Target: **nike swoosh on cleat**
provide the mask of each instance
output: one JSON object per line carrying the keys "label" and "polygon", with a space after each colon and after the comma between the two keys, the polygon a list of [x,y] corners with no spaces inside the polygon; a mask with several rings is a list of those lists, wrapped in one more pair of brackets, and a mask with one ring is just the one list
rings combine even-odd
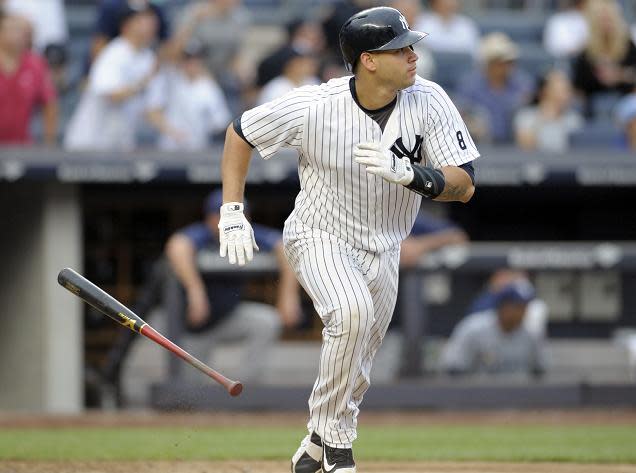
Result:
{"label": "nike swoosh on cleat", "polygon": [[326,449],[324,449],[323,452],[323,464],[324,468],[323,469],[324,473],[331,473],[335,467],[337,465],[330,465],[328,462],[326,454]]}

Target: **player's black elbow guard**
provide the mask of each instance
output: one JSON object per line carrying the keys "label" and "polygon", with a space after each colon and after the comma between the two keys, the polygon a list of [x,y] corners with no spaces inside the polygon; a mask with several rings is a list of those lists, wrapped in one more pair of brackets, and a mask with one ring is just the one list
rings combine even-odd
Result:
{"label": "player's black elbow guard", "polygon": [[429,167],[416,165],[412,165],[414,173],[413,181],[405,187],[427,198],[433,199],[440,195],[443,191],[445,186],[445,178],[443,174],[440,170]]}

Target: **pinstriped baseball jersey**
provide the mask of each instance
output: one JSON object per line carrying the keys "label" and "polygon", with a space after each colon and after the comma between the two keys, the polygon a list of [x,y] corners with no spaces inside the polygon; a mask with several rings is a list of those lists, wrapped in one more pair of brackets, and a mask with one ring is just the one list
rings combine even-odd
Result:
{"label": "pinstriped baseball jersey", "polygon": [[399,92],[388,118],[389,105],[379,113],[364,111],[355,98],[353,77],[342,77],[321,85],[298,88],[278,99],[242,114],[239,131],[267,160],[282,147],[294,147],[299,153],[299,172],[301,187],[293,211],[285,223],[284,238],[286,255],[300,282],[310,296],[324,325],[319,371],[309,402],[308,431],[317,433],[325,444],[337,448],[350,448],[355,439],[359,407],[369,386],[372,362],[385,334],[394,309],[398,286],[399,244],[410,232],[421,203],[419,194],[369,173],[353,159],[353,148],[360,142],[377,142],[400,158],[438,168],[448,165],[460,166],[480,156],[458,112],[444,91],[435,83],[417,77],[413,86]]}
{"label": "pinstriped baseball jersey", "polygon": [[365,167],[354,162],[352,155],[354,146],[362,142],[379,142],[399,157],[408,157],[411,161],[438,168],[449,165],[459,166],[476,158],[479,154],[459,113],[443,89],[437,84],[417,77],[414,85],[398,93],[397,102],[384,130],[356,103],[350,87],[351,77],[341,77],[317,86],[309,86],[298,88],[278,99],[245,112],[241,119],[241,127],[245,138],[267,159],[283,147],[294,147],[299,153],[299,173],[301,188],[295,202],[295,207],[285,224],[285,238],[287,242],[317,237],[342,240],[356,248],[374,252],[381,252],[398,245],[410,232],[421,203],[421,197],[403,186],[391,183],[366,172]]}

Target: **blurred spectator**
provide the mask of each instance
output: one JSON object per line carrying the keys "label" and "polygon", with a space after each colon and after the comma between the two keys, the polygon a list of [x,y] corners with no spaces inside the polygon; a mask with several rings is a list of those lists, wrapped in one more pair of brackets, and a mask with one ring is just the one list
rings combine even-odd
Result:
{"label": "blurred spectator", "polygon": [[67,44],[68,36],[68,30],[65,7],[63,0],[6,0],[6,11],[29,19],[34,29],[33,46],[41,55],[49,45],[56,45],[62,47]]}
{"label": "blurred spectator", "polygon": [[[497,295],[500,290],[512,283],[519,282],[526,284],[531,284],[527,273],[524,271],[505,268],[497,270],[492,274],[484,291],[479,294],[472,302],[466,314],[467,316],[474,313],[496,308]],[[542,339],[546,333],[548,310],[546,303],[542,300],[538,298],[534,298],[528,305],[523,322],[524,327],[534,336]]]}
{"label": "blurred spectator", "polygon": [[468,236],[463,230],[450,221],[438,218],[425,211],[421,210],[418,215],[415,221],[411,232],[407,238],[401,243],[400,260],[400,268],[411,268],[417,265],[424,255],[433,251],[449,245],[458,245],[468,242]]}
{"label": "blurred spectator", "polygon": [[[419,41],[412,46],[418,57],[417,62],[417,74],[426,79],[432,79],[435,71],[435,61],[431,52],[427,41]],[[415,26],[422,10],[420,0],[392,0],[389,5],[401,12],[407,21],[407,23],[416,29]],[[419,31],[427,32],[424,29]]]}
{"label": "blurred spectator", "polygon": [[28,19],[33,28],[33,39],[31,47],[44,57],[48,64],[53,82],[59,95],[63,95],[69,89],[69,79],[67,75],[68,55],[67,51],[68,39],[68,29],[65,6],[63,0],[6,0],[6,11],[11,12]]}
{"label": "blurred spectator", "polygon": [[179,25],[171,46],[171,51],[180,51],[190,40],[196,40],[207,46],[206,66],[223,91],[232,115],[237,115],[245,108],[244,102],[248,99],[245,95],[253,79],[245,68],[241,67],[240,57],[238,53],[242,45],[251,21],[249,12],[241,6],[241,0],[200,0],[185,7],[180,17]]}
{"label": "blurred spectator", "polygon": [[[629,93],[636,83],[636,47],[630,38],[628,26],[623,17],[620,6],[615,0],[588,0],[586,10],[590,31],[589,39],[585,50],[576,58],[573,69],[573,80],[575,87],[586,97],[602,92],[616,92],[624,94]],[[592,110],[588,108],[588,115]]]}
{"label": "blurred spectator", "polygon": [[476,69],[460,81],[456,97],[459,107],[463,112],[472,136],[478,140],[499,143],[511,143],[513,138],[512,121],[517,110],[528,103],[532,96],[534,89],[533,80],[529,75],[517,68],[516,61],[519,56],[518,46],[504,33],[491,33],[482,39],[479,50],[480,69]]}
{"label": "blurred spectator", "polygon": [[55,87],[59,94],[62,94],[68,91],[70,86],[70,80],[67,67],[68,65],[68,56],[66,47],[58,44],[48,44],[44,51],[44,56],[50,68],[52,79]]}
{"label": "blurred spectator", "polygon": [[568,0],[566,8],[562,11],[555,13],[549,17],[544,28],[543,41],[544,48],[551,56],[561,59],[569,59],[581,53],[585,47],[589,36],[589,30],[587,20],[584,11],[587,0]]}
{"label": "blurred spectator", "polygon": [[101,0],[98,7],[94,36],[92,40],[91,49],[91,62],[95,59],[104,47],[113,39],[121,35],[121,31],[122,15],[126,15],[130,8],[137,9],[142,9],[148,7],[152,9],[156,15],[158,20],[158,39],[163,42],[170,36],[170,31],[168,19],[160,2],[153,0]]}
{"label": "blurred spectator", "polygon": [[529,331],[523,324],[528,305],[535,297],[534,288],[526,281],[516,280],[500,288],[493,296],[494,308],[470,314],[456,326],[441,355],[441,368],[449,374],[526,374],[541,375],[545,370],[545,355],[543,351],[542,337],[538,337]]}
{"label": "blurred spectator", "polygon": [[625,146],[628,150],[636,152],[636,91],[624,97],[617,105],[616,110],[616,120],[619,126],[624,132]]}
{"label": "blurred spectator", "polygon": [[130,7],[121,15],[121,35],[112,41],[100,52],[91,69],[88,80],[88,84],[66,130],[64,146],[68,149],[122,150],[134,148],[137,131],[141,123],[146,89],[156,70],[156,58],[150,47],[156,37],[158,20],[154,9],[143,6],[137,9]]}
{"label": "blurred spectator", "polygon": [[245,36],[243,33],[248,29],[250,22],[249,14],[241,5],[241,0],[200,0],[186,6],[180,18],[174,44],[180,51],[193,38],[208,47],[206,61],[207,66],[219,81],[226,72],[228,68],[232,66],[232,61],[237,54]]}
{"label": "blurred spectator", "polygon": [[163,150],[202,150],[208,146],[210,136],[225,130],[232,118],[222,91],[216,82],[210,77],[204,62],[207,55],[206,47],[199,42],[193,41],[183,50],[181,59],[173,66],[167,66],[154,78],[149,87],[146,117],[160,133],[159,148]]}
{"label": "blurred spectator", "polygon": [[476,54],[480,36],[479,30],[475,22],[471,19],[458,13],[460,6],[458,0],[429,0],[430,11],[421,14],[415,23],[415,29],[430,34],[426,39],[427,46],[434,52],[447,52]]}
{"label": "blurred spectator", "polygon": [[[196,255],[199,250],[207,249],[217,254],[219,250],[218,233],[219,209],[222,203],[222,190],[216,190],[209,195],[204,204],[205,220],[190,225],[173,234],[166,244],[165,253],[168,265],[160,262],[155,268],[151,278],[142,290],[140,299],[133,309],[147,315],[162,299],[161,293],[168,270],[172,271],[181,284],[185,292],[186,309],[183,322],[188,333],[187,350],[199,359],[206,360],[212,347],[224,342],[244,341],[245,359],[240,365],[243,371],[237,374],[237,378],[245,382],[256,382],[261,380],[268,358],[268,351],[277,340],[282,327],[294,327],[300,321],[301,311],[299,286],[283,252],[282,235],[280,231],[260,225],[253,225],[255,237],[261,252],[272,252],[276,257],[280,270],[275,308],[265,303],[245,302],[243,298],[244,283],[236,279],[204,278],[196,266]],[[138,338],[133,332],[127,331],[122,334],[108,354],[102,373],[109,381],[117,385],[122,364],[134,340]]]}
{"label": "blurred spectator", "polygon": [[40,56],[29,50],[31,27],[27,19],[16,15],[4,14],[0,8],[0,144],[31,144],[30,126],[35,106],[42,106],[44,129],[44,141],[48,146],[56,143],[58,120],[58,106],[56,93],[47,64]]}
{"label": "blurred spectator", "polygon": [[318,71],[318,64],[316,60],[313,56],[307,54],[303,54],[289,47],[281,56],[283,60],[283,66],[281,75],[271,80],[263,87],[257,100],[258,104],[262,104],[278,98],[295,88],[305,85],[311,85],[320,84],[316,75]]}
{"label": "blurred spectator", "polygon": [[288,59],[290,49],[302,55],[315,55],[316,57],[323,51],[325,44],[324,37],[320,25],[312,21],[300,19],[295,19],[287,25],[287,31],[288,37],[286,43],[262,60],[258,66],[256,83],[257,87],[262,87],[267,83],[276,77],[282,74],[284,64]]}
{"label": "blurred spectator", "polygon": [[569,147],[569,138],[571,133],[579,129],[583,124],[583,117],[572,108],[573,102],[573,93],[570,81],[566,74],[558,70],[553,70],[543,78],[538,88],[537,101],[535,105],[521,109],[516,116],[514,122],[516,142],[519,147],[526,150],[537,150],[549,152],[564,153]]}

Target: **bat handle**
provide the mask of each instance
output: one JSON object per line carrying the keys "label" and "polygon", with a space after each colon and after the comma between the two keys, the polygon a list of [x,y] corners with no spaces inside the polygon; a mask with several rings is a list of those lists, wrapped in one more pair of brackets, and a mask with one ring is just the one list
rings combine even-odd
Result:
{"label": "bat handle", "polygon": [[140,333],[150,339],[172,352],[194,367],[207,375],[222,385],[228,392],[232,396],[238,396],[242,391],[243,387],[242,383],[230,379],[213,369],[172,342],[147,324],[140,328]]}

